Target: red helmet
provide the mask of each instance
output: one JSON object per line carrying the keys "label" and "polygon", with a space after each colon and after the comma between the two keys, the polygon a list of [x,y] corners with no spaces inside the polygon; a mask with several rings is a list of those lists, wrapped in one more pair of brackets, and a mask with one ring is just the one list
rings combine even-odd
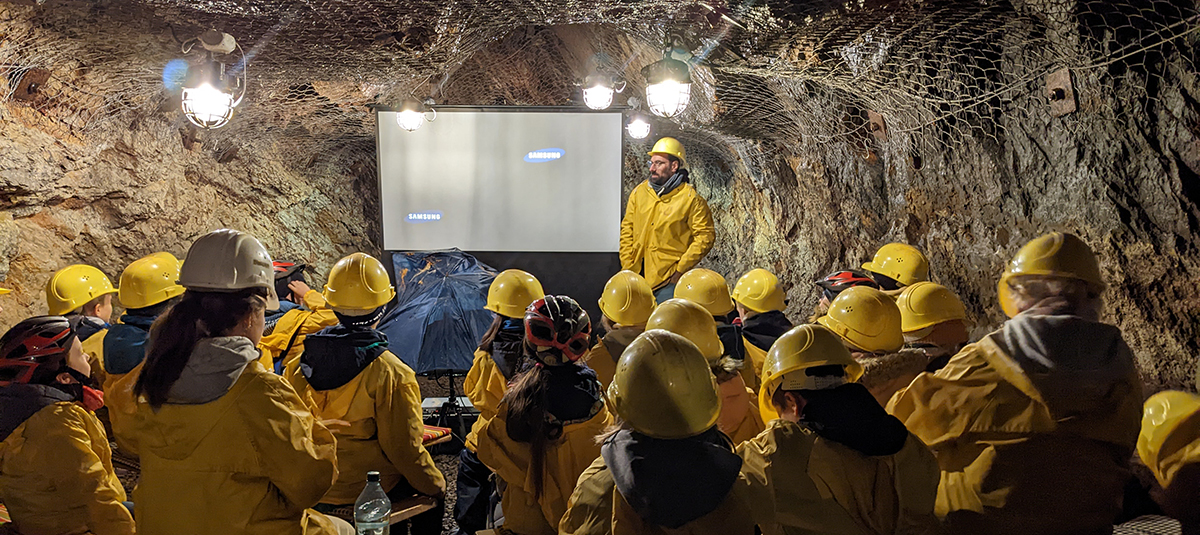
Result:
{"label": "red helmet", "polygon": [[[588,314],[571,297],[550,295],[533,302],[526,310],[524,320],[527,344],[539,349],[535,357],[545,365],[555,366],[577,361],[585,355],[590,347],[591,324]],[[557,351],[546,351],[541,348],[551,348]]]}
{"label": "red helmet", "polygon": [[842,291],[851,287],[858,286],[867,286],[876,289],[880,289],[879,285],[875,281],[870,275],[862,271],[852,269],[836,271],[815,282],[819,286],[823,289],[825,297],[831,301]]}
{"label": "red helmet", "polygon": [[39,316],[26,319],[9,329],[0,339],[0,387],[15,383],[47,383],[64,368],[76,333],[71,323],[63,316]]}

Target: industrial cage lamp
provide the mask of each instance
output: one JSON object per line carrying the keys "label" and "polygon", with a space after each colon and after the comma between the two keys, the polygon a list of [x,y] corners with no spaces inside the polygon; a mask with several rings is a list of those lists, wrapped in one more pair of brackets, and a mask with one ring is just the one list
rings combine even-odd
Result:
{"label": "industrial cage lamp", "polygon": [[587,76],[583,85],[583,99],[586,107],[596,110],[605,110],[612,104],[615,93],[622,93],[626,86],[626,82],[618,79],[614,76],[597,72]]}
{"label": "industrial cage lamp", "polygon": [[639,139],[645,139],[649,134],[651,129],[651,125],[641,113],[635,113],[626,125],[626,131],[632,138]]}
{"label": "industrial cage lamp", "polygon": [[397,124],[403,129],[410,132],[417,130],[427,121],[431,122],[436,119],[436,112],[432,107],[434,103],[433,98],[427,98],[423,101],[419,101],[415,99],[407,99],[403,101],[396,116]]}
{"label": "industrial cage lamp", "polygon": [[673,59],[668,52],[663,59],[649,65],[642,69],[642,74],[646,81],[646,103],[652,113],[661,117],[670,118],[681,114],[687,107],[690,97],[691,78],[688,64],[682,61]]}
{"label": "industrial cage lamp", "polygon": [[[205,50],[205,57],[200,63],[189,65],[182,89],[181,107],[184,114],[191,123],[203,129],[215,129],[226,125],[232,117],[234,110],[244,98],[246,89],[246,64],[245,55],[232,36],[215,30],[210,30],[196,38],[185,42],[182,48],[183,53],[188,54],[198,42]],[[215,59],[214,54],[232,54],[235,50],[241,54],[241,61],[234,69]]]}

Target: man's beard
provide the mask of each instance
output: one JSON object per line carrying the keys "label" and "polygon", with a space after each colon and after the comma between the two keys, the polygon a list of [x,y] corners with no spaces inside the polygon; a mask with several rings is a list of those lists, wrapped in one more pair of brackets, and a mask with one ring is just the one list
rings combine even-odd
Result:
{"label": "man's beard", "polygon": [[651,183],[657,186],[663,185],[669,178],[669,176],[663,176],[659,177],[653,174],[652,173],[649,179]]}

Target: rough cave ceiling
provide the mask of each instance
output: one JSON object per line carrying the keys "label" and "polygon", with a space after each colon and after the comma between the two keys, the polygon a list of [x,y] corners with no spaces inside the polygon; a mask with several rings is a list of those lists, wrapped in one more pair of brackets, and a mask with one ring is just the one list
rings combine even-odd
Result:
{"label": "rough cave ceiling", "polygon": [[666,35],[680,34],[696,65],[693,104],[676,125],[699,136],[734,137],[789,145],[810,138],[819,142],[868,142],[867,109],[883,115],[888,133],[906,139],[915,154],[976,133],[994,137],[1001,127],[995,119],[1013,101],[1040,90],[1043,75],[1054,67],[1102,68],[1104,61],[1177,40],[1195,28],[1195,6],[1190,2],[978,1],[857,0],[848,2],[536,1],[234,1],[132,0],[123,2],[43,1],[33,8],[8,7],[9,17],[29,13],[29,24],[12,28],[0,39],[0,62],[10,83],[0,91],[11,95],[29,71],[56,71],[38,94],[26,98],[83,131],[129,120],[142,111],[171,108],[178,95],[165,86],[164,65],[180,56],[180,43],[211,27],[234,35],[248,55],[249,92],[235,122],[207,135],[214,140],[269,140],[305,153],[349,160],[368,158],[374,139],[370,104],[394,104],[407,97],[432,95],[442,104],[548,105],[579,101],[575,84],[595,66],[621,71],[632,84],[625,97],[642,94],[641,67],[660,58]]}

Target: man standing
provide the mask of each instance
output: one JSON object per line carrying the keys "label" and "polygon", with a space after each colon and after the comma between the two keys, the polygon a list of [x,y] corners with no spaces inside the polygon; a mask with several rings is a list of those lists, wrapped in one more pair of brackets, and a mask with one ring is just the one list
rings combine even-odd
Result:
{"label": "man standing", "polygon": [[621,228],[620,253],[622,269],[642,274],[655,292],[657,302],[663,302],[673,297],[675,286],[682,274],[696,265],[710,250],[715,240],[715,228],[707,203],[689,183],[684,147],[677,139],[665,137],[658,140],[650,152],[650,178],[636,187],[630,194]]}

